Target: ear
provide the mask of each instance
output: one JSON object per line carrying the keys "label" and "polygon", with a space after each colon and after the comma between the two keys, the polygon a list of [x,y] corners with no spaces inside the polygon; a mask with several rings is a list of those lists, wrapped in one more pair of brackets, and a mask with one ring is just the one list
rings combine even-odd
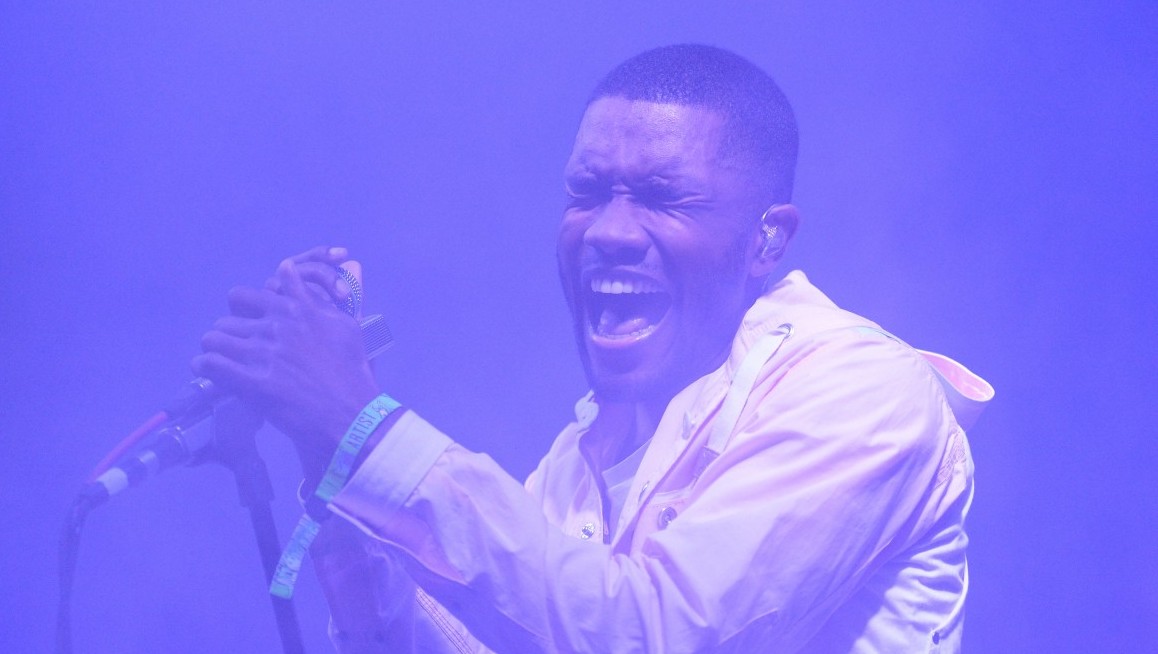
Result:
{"label": "ear", "polygon": [[791,204],[775,204],[768,208],[761,218],[759,244],[756,256],[751,264],[750,275],[754,277],[763,278],[773,271],[787,250],[788,245],[795,233],[799,223],[799,216],[796,207]]}

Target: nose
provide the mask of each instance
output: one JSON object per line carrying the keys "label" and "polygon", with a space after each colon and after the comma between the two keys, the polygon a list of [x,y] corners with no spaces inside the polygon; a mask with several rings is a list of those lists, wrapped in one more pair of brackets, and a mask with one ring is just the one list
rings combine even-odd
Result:
{"label": "nose", "polygon": [[646,208],[642,207],[623,194],[616,194],[599,209],[593,221],[584,234],[584,244],[596,250],[608,264],[632,264],[642,262],[651,244],[649,233],[643,228],[642,222]]}

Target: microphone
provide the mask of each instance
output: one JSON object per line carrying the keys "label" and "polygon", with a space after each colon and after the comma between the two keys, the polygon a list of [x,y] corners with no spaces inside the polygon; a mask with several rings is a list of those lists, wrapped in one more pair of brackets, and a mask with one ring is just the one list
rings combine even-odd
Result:
{"label": "microphone", "polygon": [[[161,415],[166,423],[151,446],[107,469],[83,486],[78,499],[87,503],[90,508],[102,504],[111,497],[169,468],[193,459],[213,442],[213,431],[201,424],[212,415],[215,406],[230,398],[208,378],[198,377],[185,384],[179,394],[164,407]],[[373,314],[359,320],[363,345],[367,360],[372,360],[387,350],[393,343],[393,337],[381,314]],[[337,268],[351,290],[350,295],[337,306],[356,318],[361,306],[362,294],[361,285],[356,275],[345,267]],[[358,272],[357,262],[348,262],[351,268]]]}

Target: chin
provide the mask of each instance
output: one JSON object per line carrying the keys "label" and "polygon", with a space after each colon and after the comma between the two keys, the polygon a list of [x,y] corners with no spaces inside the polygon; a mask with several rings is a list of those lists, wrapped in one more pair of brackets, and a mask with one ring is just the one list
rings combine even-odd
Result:
{"label": "chin", "polygon": [[650,404],[661,403],[665,405],[680,391],[693,380],[685,380],[673,370],[659,369],[647,366],[640,366],[627,370],[609,370],[592,363],[589,357],[583,356],[583,363],[589,385],[600,401],[614,403],[641,403]]}
{"label": "chin", "polygon": [[589,382],[598,399],[605,402],[618,403],[634,403],[646,401],[654,398],[655,390],[646,385],[618,377],[601,376],[596,378],[589,377]]}

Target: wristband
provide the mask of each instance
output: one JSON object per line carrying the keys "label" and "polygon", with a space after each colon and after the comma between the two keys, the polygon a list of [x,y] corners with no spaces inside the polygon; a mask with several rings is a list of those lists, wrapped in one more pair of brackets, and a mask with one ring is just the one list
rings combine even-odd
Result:
{"label": "wristband", "polygon": [[[318,487],[313,495],[324,505],[328,504],[347,482],[357,456],[369,437],[385,418],[400,407],[399,403],[383,392],[366,405],[344,434]],[[307,510],[299,520],[279,560],[270,585],[270,594],[285,599],[290,599],[306,553],[320,528],[320,520],[310,515],[315,512]]]}

